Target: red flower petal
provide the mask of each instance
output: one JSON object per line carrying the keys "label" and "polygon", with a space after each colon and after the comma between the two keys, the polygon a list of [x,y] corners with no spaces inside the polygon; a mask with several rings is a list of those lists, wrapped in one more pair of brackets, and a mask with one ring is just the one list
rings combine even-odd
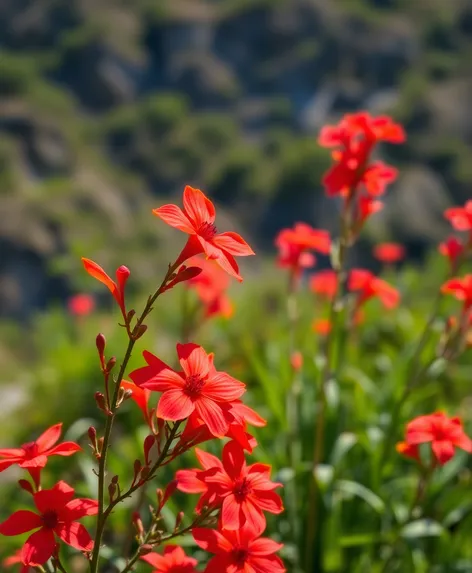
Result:
{"label": "red flower petal", "polygon": [[284,507],[282,501],[279,495],[272,491],[258,491],[256,496],[254,496],[254,502],[256,506],[263,510],[274,514],[278,514],[284,511]]}
{"label": "red flower petal", "polygon": [[435,456],[440,464],[443,465],[449,461],[454,457],[455,450],[453,444],[448,440],[436,440],[432,442],[432,449]]}
{"label": "red flower petal", "polygon": [[42,468],[46,466],[47,462],[47,455],[43,454],[44,455],[39,455],[34,457],[34,458],[24,460],[19,463],[19,467],[26,468]]}
{"label": "red flower petal", "polygon": [[118,295],[118,288],[115,282],[111,278],[104,270],[103,268],[93,261],[86,258],[81,258],[85,269],[91,276],[107,286],[107,287],[116,299]]}
{"label": "red flower petal", "polygon": [[212,241],[214,244],[232,255],[239,256],[247,256],[256,254],[248,244],[239,234],[232,232],[225,232],[215,236]]}
{"label": "red flower petal", "polygon": [[183,195],[183,203],[185,212],[188,216],[195,224],[198,227],[204,223],[213,223],[215,219],[215,209],[213,203],[207,198],[203,192],[190,186],[186,186]]}
{"label": "red flower petal", "polygon": [[244,523],[245,519],[241,509],[241,503],[238,503],[234,495],[232,494],[224,498],[221,512],[221,516],[222,528],[230,530],[235,531],[240,529]]}
{"label": "red flower petal", "polygon": [[11,458],[20,458],[24,457],[25,453],[25,450],[21,448],[3,448],[5,449],[0,449],[0,457]]}
{"label": "red flower petal", "polygon": [[66,523],[68,522],[57,525],[55,529],[56,534],[67,544],[81,551],[89,551],[93,549],[93,541],[90,535],[84,526],[78,522]]}
{"label": "red flower petal", "polygon": [[12,459],[0,461],[0,472],[3,471],[16,463],[22,459],[23,458],[12,458]]}
{"label": "red flower petal", "polygon": [[223,469],[223,465],[219,458],[209,453],[199,449],[200,448],[195,448],[195,453],[200,464],[205,470],[214,468],[215,467]]}
{"label": "red flower petal", "polygon": [[198,477],[203,473],[198,470],[179,470],[176,472],[177,488],[181,491],[187,493],[203,493],[208,489],[204,482]]}
{"label": "red flower petal", "polygon": [[165,392],[161,397],[158,404],[156,415],[165,420],[177,421],[187,418],[194,411],[195,406],[190,397],[186,395],[179,389],[173,389]]}
{"label": "red flower petal", "polygon": [[229,476],[234,479],[238,478],[246,465],[244,451],[238,443],[234,441],[231,441],[224,445],[222,456],[223,465],[224,469]]}
{"label": "red flower petal", "polygon": [[56,543],[53,531],[49,529],[43,528],[32,534],[26,541],[22,549],[21,556],[22,562],[27,565],[41,565],[47,562],[54,552],[55,551]]}
{"label": "red flower petal", "polygon": [[44,432],[37,438],[36,443],[40,454],[52,447],[59,439],[61,433],[62,427],[62,423],[58,423],[48,429]]}
{"label": "red flower petal", "polygon": [[42,526],[43,524],[41,517],[37,514],[28,510],[20,510],[15,512],[9,517],[4,522],[0,523],[0,534],[7,536],[15,536],[32,530]]}
{"label": "red flower petal", "polygon": [[96,515],[98,512],[98,502],[93,499],[83,498],[79,498],[71,501],[67,503],[62,514],[68,521],[74,521],[83,517],[86,516]]}
{"label": "red flower petal", "polygon": [[213,436],[220,438],[224,437],[228,429],[229,423],[225,418],[220,406],[213,401],[202,396],[195,402],[195,409],[198,415],[205,423]]}
{"label": "red flower petal", "polygon": [[245,392],[245,384],[233,378],[229,375],[223,372],[218,372],[208,380],[202,390],[202,395],[217,401],[231,401],[240,398]]}
{"label": "red flower petal", "polygon": [[56,455],[64,456],[68,456],[72,455],[77,452],[83,449],[77,444],[73,442],[64,442],[59,444],[45,453],[49,456]]}
{"label": "red flower petal", "polygon": [[172,204],[168,204],[153,210],[153,214],[157,216],[170,226],[178,229],[188,234],[195,234],[195,230],[191,222],[185,214],[178,206]]}
{"label": "red flower petal", "polygon": [[212,529],[202,528],[192,528],[192,534],[194,539],[198,546],[206,551],[216,554],[228,553],[232,551],[233,547],[228,539],[218,531]]}
{"label": "red flower petal", "polygon": [[48,490],[42,490],[34,494],[34,502],[40,513],[44,513],[51,510],[61,511],[67,503],[72,500],[74,493],[74,489],[65,482],[64,481],[60,481]]}
{"label": "red flower petal", "polygon": [[283,544],[278,543],[268,538],[258,538],[251,542],[250,547],[250,551],[252,555],[259,556],[264,556],[273,554],[277,552],[283,548]]}
{"label": "red flower petal", "polygon": [[210,362],[207,354],[202,347],[192,343],[188,343],[186,344],[177,344],[177,352],[182,369],[187,377],[194,376],[199,376],[200,378],[204,378],[208,375],[210,368]]}

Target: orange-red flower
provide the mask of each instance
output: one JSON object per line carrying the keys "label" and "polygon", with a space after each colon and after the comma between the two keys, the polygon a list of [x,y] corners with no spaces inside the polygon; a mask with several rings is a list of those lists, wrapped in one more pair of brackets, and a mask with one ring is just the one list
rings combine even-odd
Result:
{"label": "orange-red flower", "polygon": [[335,271],[331,269],[327,269],[318,272],[310,276],[310,289],[316,294],[325,297],[330,300],[335,296],[337,289],[337,277]]}
{"label": "orange-red flower", "polygon": [[78,523],[77,520],[88,515],[95,515],[98,511],[98,504],[96,500],[81,498],[73,499],[74,489],[61,480],[51,489],[39,491],[33,494],[33,499],[39,514],[28,510],[20,510],[15,512],[0,525],[0,534],[7,536],[19,535],[32,530],[37,529],[26,541],[22,549],[21,558],[23,564],[32,566],[45,564],[53,554],[56,548],[56,536],[65,543],[81,551],[90,551],[93,547],[93,540],[83,525]]}
{"label": "orange-red flower", "polygon": [[229,287],[230,283],[229,275],[223,271],[221,267],[211,260],[206,260],[202,258],[194,257],[188,263],[199,267],[203,270],[199,274],[187,282],[187,286],[194,289],[205,308],[205,315],[207,318],[218,315],[228,318],[232,316],[233,312],[233,306],[226,292]]}
{"label": "orange-red flower", "polygon": [[89,274],[107,287],[118,304],[121,310],[123,317],[126,317],[126,313],[124,296],[125,286],[130,274],[129,269],[125,266],[120,266],[116,271],[116,282],[112,280],[110,276],[98,264],[91,260],[86,258],[81,258],[85,269]]}
{"label": "orange-red flower", "polygon": [[375,276],[372,272],[362,269],[354,269],[350,271],[348,282],[348,290],[358,292],[356,306],[358,308],[367,301],[374,297],[378,298],[386,308],[391,309],[397,306],[400,300],[400,295],[398,291],[387,282]]}
{"label": "orange-red flower", "polygon": [[397,445],[397,450],[409,457],[419,459],[418,445],[426,443],[430,443],[434,457],[440,465],[444,465],[453,458],[455,451],[455,447],[462,449],[469,453],[472,453],[472,440],[465,434],[461,420],[457,417],[449,418],[444,412],[436,412],[429,415],[419,416],[407,424],[405,441]]}
{"label": "orange-red flower", "polygon": [[464,252],[465,248],[462,242],[455,236],[450,236],[446,241],[441,243],[438,248],[439,252],[444,256],[448,258],[451,266],[454,269],[457,262]]}
{"label": "orange-red flower", "polygon": [[286,570],[282,561],[275,553],[284,546],[268,538],[261,538],[262,531],[246,526],[239,530],[217,530],[202,528],[193,528],[192,534],[198,546],[206,551],[215,554],[206,567],[205,573],[284,573]]}
{"label": "orange-red flower", "polygon": [[463,207],[454,207],[450,208],[445,211],[444,216],[450,221],[455,230],[461,231],[472,232],[472,200],[468,200]]}
{"label": "orange-red flower", "polygon": [[135,402],[142,412],[145,420],[148,425],[150,425],[153,411],[150,411],[148,404],[151,393],[149,389],[142,388],[134,383],[123,379],[120,385],[124,389],[131,393],[131,399]]}
{"label": "orange-red flower", "polygon": [[441,292],[445,294],[451,294],[464,303],[463,304],[464,312],[468,310],[472,305],[472,274],[468,274],[461,278],[453,278],[446,282],[441,288]]}
{"label": "orange-red flower", "polygon": [[361,112],[354,114],[346,114],[336,126],[327,126],[322,129],[318,141],[321,146],[336,149],[331,153],[335,163],[322,180],[329,196],[340,195],[350,195],[362,184],[370,195],[375,196],[383,194],[387,185],[396,179],[397,173],[396,169],[387,165],[380,161],[369,163],[373,149],[379,142],[402,143],[405,139],[405,134],[403,128],[388,117],[382,116],[374,118],[366,112]]}
{"label": "orange-red flower", "polygon": [[238,280],[242,282],[235,256],[243,256],[254,255],[253,250],[240,235],[233,232],[218,233],[215,224],[216,213],[214,205],[204,194],[201,190],[186,185],[183,196],[183,210],[176,205],[168,204],[153,210],[153,213],[169,225],[182,231],[190,236],[175,264],[180,265],[192,256],[203,253],[210,259],[214,260],[227,272]]}
{"label": "orange-red flower", "polygon": [[37,485],[39,485],[39,478],[40,470],[45,467],[49,456],[57,455],[62,456],[69,456],[81,450],[79,445],[71,441],[65,442],[55,445],[59,439],[62,427],[62,423],[58,423],[45,431],[34,441],[23,444],[20,448],[6,448],[0,449],[0,468],[0,472],[13,465],[18,465],[19,467],[27,469]]}
{"label": "orange-red flower", "polygon": [[93,296],[86,294],[78,294],[69,298],[67,302],[67,306],[70,314],[77,316],[86,316],[90,314],[94,310],[95,306],[95,300]]}
{"label": "orange-red flower", "polygon": [[198,508],[200,509],[207,504],[221,507],[220,521],[222,529],[239,530],[247,523],[254,529],[265,529],[266,522],[263,511],[278,514],[283,511],[282,499],[273,491],[282,484],[270,481],[271,466],[259,463],[247,466],[243,449],[236,441],[229,441],[223,448],[222,462],[216,457],[197,449],[197,454],[204,470],[179,470],[176,475],[178,489],[187,493],[203,493]]}
{"label": "orange-red flower", "polygon": [[159,401],[156,414],[162,419],[175,421],[187,418],[195,411],[208,427],[209,431],[216,437],[223,437],[228,430],[229,422],[220,404],[231,402],[238,399],[245,391],[245,385],[224,372],[218,372],[213,365],[213,354],[207,354],[202,347],[192,343],[177,345],[177,352],[182,371],[177,372],[169,368],[164,368],[150,379],[140,385],[145,388],[163,393]]}
{"label": "orange-red flower", "polygon": [[163,555],[153,552],[141,557],[141,559],[153,567],[152,573],[197,573],[195,568],[198,563],[196,559],[187,556],[184,551],[180,546],[171,545],[167,545],[164,550]]}
{"label": "orange-red flower", "polygon": [[315,319],[312,324],[312,329],[313,331],[321,336],[326,336],[331,330],[332,326],[331,321],[327,318],[318,318],[320,319]]}
{"label": "orange-red flower", "polygon": [[355,206],[354,217],[354,228],[356,232],[359,232],[364,224],[370,216],[378,212],[383,209],[383,204],[380,200],[376,199],[368,195],[363,194],[358,196],[357,202]]}
{"label": "orange-red flower", "polygon": [[330,252],[331,241],[328,231],[312,228],[309,224],[299,222],[295,224],[293,228],[287,228],[280,231],[276,238],[275,243],[279,251],[279,255],[277,261],[280,267],[290,269],[293,274],[297,276],[300,274],[303,268],[309,268],[315,265],[316,260],[311,251],[316,251],[325,254]]}
{"label": "orange-red flower", "polygon": [[21,558],[21,549],[17,551],[16,550],[15,554],[5,558],[1,563],[6,567],[10,567],[17,564],[21,564],[19,571],[19,573],[33,573],[34,569],[28,565],[23,565]]}
{"label": "orange-red flower", "polygon": [[373,254],[376,259],[383,263],[388,264],[392,264],[400,261],[404,259],[406,253],[404,246],[398,243],[389,242],[391,243],[382,243],[375,246],[373,250]]}

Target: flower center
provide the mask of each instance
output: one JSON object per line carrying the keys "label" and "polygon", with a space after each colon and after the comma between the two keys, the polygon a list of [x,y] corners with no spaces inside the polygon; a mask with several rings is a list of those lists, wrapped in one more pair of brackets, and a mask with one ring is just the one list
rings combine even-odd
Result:
{"label": "flower center", "polygon": [[38,447],[36,443],[37,442],[30,442],[28,443],[24,444],[23,443],[22,448],[30,460],[38,455]]}
{"label": "flower center", "polygon": [[58,525],[58,517],[56,512],[52,510],[49,510],[42,515],[42,520],[46,528],[53,529]]}
{"label": "flower center", "polygon": [[246,562],[248,557],[248,553],[247,549],[241,548],[235,547],[237,548],[234,548],[232,553],[235,564],[239,567],[243,567],[244,566]]}
{"label": "flower center", "polygon": [[233,493],[238,502],[242,502],[251,492],[251,487],[245,477],[236,481],[233,489]]}
{"label": "flower center", "polygon": [[200,225],[197,232],[203,239],[207,240],[211,240],[217,233],[217,229],[215,225],[211,223],[207,222],[205,222]]}
{"label": "flower center", "polygon": [[200,393],[202,389],[205,384],[205,380],[198,375],[192,375],[187,377],[184,389],[185,394],[191,397],[197,397]]}

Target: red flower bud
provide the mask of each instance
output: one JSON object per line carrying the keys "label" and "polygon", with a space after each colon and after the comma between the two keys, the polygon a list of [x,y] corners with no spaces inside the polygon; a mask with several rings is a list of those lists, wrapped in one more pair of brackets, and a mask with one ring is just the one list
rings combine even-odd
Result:
{"label": "red flower bud", "polygon": [[147,330],[147,325],[141,324],[134,330],[132,336],[134,340],[137,340],[143,336]]}
{"label": "red flower bud", "polygon": [[152,545],[148,544],[144,544],[139,547],[139,554],[142,555],[146,555],[152,552],[153,550],[153,549]]}
{"label": "red flower bud", "polygon": [[98,352],[100,356],[103,356],[106,345],[106,341],[105,336],[101,333],[99,333],[96,338],[96,345]]}
{"label": "red flower bud", "polygon": [[183,521],[184,513],[185,512],[181,511],[177,514],[174,528],[174,532],[175,532],[179,529],[182,522]]}
{"label": "red flower bud", "polygon": [[150,465],[150,451],[155,442],[155,438],[153,435],[149,435],[145,438],[143,446],[144,452],[144,457],[146,465]]}
{"label": "red flower bud", "polygon": [[111,357],[107,363],[106,367],[106,371],[109,373],[113,369],[117,361],[115,356]]}
{"label": "red flower bud", "polygon": [[19,486],[24,490],[33,495],[35,493],[32,485],[28,480],[24,479],[19,479],[18,482]]}

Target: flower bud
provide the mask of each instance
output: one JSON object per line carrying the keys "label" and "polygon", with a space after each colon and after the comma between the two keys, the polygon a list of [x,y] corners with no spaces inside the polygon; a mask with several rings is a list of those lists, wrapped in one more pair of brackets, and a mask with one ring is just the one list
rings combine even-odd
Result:
{"label": "flower bud", "polygon": [[112,356],[108,361],[106,365],[106,371],[109,373],[113,369],[117,362],[116,357]]}
{"label": "flower bud", "polygon": [[35,493],[32,485],[28,480],[24,479],[20,479],[19,481],[18,479],[18,483],[21,488],[26,491],[32,495]]}
{"label": "flower bud", "polygon": [[106,344],[106,341],[105,336],[101,333],[99,333],[96,338],[96,345],[98,352],[100,356],[103,356]]}
{"label": "flower bud", "polygon": [[95,400],[99,409],[108,414],[109,411],[106,402],[105,397],[103,393],[97,391],[95,394]]}
{"label": "flower bud", "polygon": [[142,520],[140,515],[139,512],[135,511],[132,515],[132,520],[133,524],[137,531],[138,535],[140,535],[141,536],[144,532],[144,528]]}
{"label": "flower bud", "polygon": [[150,451],[155,442],[155,438],[153,435],[149,435],[145,438],[143,446],[144,453],[144,457],[146,465],[150,465]]}
{"label": "flower bud", "polygon": [[110,501],[113,501],[116,491],[117,487],[115,483],[110,483],[108,487],[109,497],[110,497]]}
{"label": "flower bud", "polygon": [[133,339],[133,340],[137,340],[143,336],[147,330],[147,325],[141,324],[134,330],[132,335]]}
{"label": "flower bud", "polygon": [[92,444],[96,444],[97,434],[96,429],[92,426],[90,426],[88,430],[88,435],[90,440]]}
{"label": "flower bud", "polygon": [[149,475],[150,471],[150,467],[146,466],[142,468],[140,476],[142,481],[146,480]]}
{"label": "flower bud", "polygon": [[182,522],[183,521],[184,513],[185,512],[181,511],[177,514],[174,528],[174,532],[175,532],[179,529]]}

